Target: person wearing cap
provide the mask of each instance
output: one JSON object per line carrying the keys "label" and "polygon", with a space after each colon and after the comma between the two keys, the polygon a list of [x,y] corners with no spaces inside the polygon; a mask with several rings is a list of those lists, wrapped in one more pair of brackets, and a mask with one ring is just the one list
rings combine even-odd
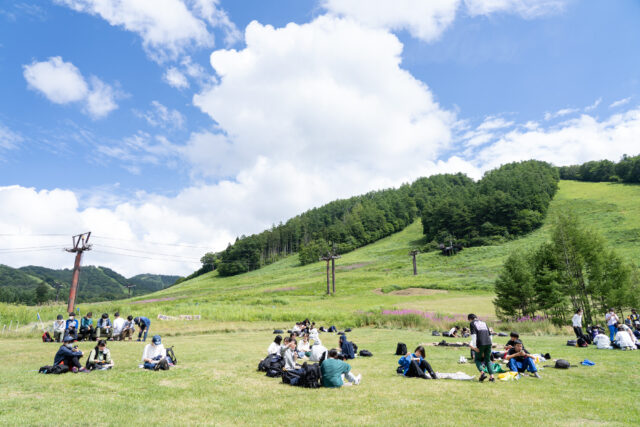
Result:
{"label": "person wearing cap", "polygon": [[468,319],[470,322],[470,330],[471,336],[470,349],[474,351],[475,364],[478,370],[481,374],[478,381],[482,382],[486,379],[486,375],[483,369],[483,365],[486,366],[489,376],[489,381],[494,382],[495,381],[491,358],[492,340],[490,330],[484,321],[479,320],[475,314],[469,314]]}
{"label": "person wearing cap", "polygon": [[124,327],[125,321],[124,319],[120,317],[119,312],[114,313],[113,329],[113,333],[112,338],[115,340],[119,340],[121,339],[121,335]]}
{"label": "person wearing cap", "polygon": [[133,336],[135,332],[135,324],[132,316],[130,315],[129,315],[124,323],[122,331],[120,335],[122,341],[127,339],[132,340]]}
{"label": "person wearing cap", "polygon": [[78,349],[74,344],[77,340],[73,337],[68,335],[64,338],[63,343],[57,352],[54,358],[54,365],[65,365],[69,367],[70,371],[74,372],[85,371],[85,370],[78,360],[83,356],[83,352]]}
{"label": "person wearing cap", "polygon": [[95,333],[93,325],[92,312],[88,312],[81,320],[80,325],[79,336],[79,340],[82,341],[86,339],[93,340]]}
{"label": "person wearing cap", "polygon": [[154,335],[151,343],[146,345],[143,352],[142,359],[143,365],[145,369],[154,370],[163,369],[165,370],[170,368],[166,359],[166,350],[161,341],[161,337],[158,335]]}
{"label": "person wearing cap", "polygon": [[113,334],[113,329],[108,313],[103,313],[101,317],[98,321],[96,332],[96,336],[98,340],[102,336],[106,336],[110,340]]}
{"label": "person wearing cap", "polygon": [[105,340],[99,340],[96,346],[89,355],[86,365],[86,369],[91,370],[105,370],[110,369],[114,366],[114,362],[111,358],[110,352],[108,348]]}
{"label": "person wearing cap", "polygon": [[57,319],[53,322],[53,326],[54,338],[56,342],[61,342],[61,341],[64,336],[65,331],[66,327],[66,323],[63,318],[63,317],[60,313],[58,316],[57,314]]}
{"label": "person wearing cap", "polygon": [[135,317],[134,322],[139,328],[138,338],[137,341],[141,341],[141,338],[144,334],[144,338],[142,340],[142,341],[146,341],[147,335],[150,327],[151,321],[146,317]]}

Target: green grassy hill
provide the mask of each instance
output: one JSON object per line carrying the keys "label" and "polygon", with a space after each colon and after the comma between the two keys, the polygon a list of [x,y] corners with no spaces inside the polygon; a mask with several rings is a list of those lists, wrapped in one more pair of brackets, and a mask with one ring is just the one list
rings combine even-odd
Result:
{"label": "green grassy hill", "polygon": [[[384,309],[409,309],[447,314],[462,314],[473,311],[480,315],[493,316],[492,285],[506,256],[514,249],[534,247],[546,239],[555,213],[563,209],[572,209],[589,226],[597,230],[625,256],[638,264],[640,259],[640,185],[562,181],[558,193],[551,206],[544,226],[526,237],[501,245],[470,248],[453,257],[445,257],[436,252],[418,254],[418,276],[412,276],[410,249],[422,242],[421,225],[416,222],[401,232],[345,255],[336,262],[336,295],[326,296],[326,265],[324,261],[300,267],[297,256],[292,256],[258,270],[237,276],[223,278],[212,272],[155,293],[129,300],[93,305],[84,304],[81,308],[96,311],[111,310],[154,317],[159,313],[170,315],[198,314],[211,321],[287,321],[309,317],[325,322],[359,324],[366,319],[366,313],[379,313]],[[49,307],[40,310],[52,318],[59,308]]]}

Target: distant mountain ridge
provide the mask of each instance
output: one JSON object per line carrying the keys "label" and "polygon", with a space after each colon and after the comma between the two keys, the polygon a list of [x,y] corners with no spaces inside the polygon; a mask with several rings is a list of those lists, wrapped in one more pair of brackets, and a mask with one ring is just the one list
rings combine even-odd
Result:
{"label": "distant mountain ridge", "polygon": [[[37,266],[29,266],[14,268],[0,264],[0,302],[32,304],[55,299],[56,292],[55,287],[59,284],[59,301],[67,301],[73,269],[53,269]],[[107,267],[101,266],[83,266],[80,274],[77,298],[78,302],[87,302],[124,299],[130,295],[126,285],[136,285],[132,289],[131,296],[142,295],[167,288],[176,282],[181,276],[146,274],[141,274],[128,278]]]}

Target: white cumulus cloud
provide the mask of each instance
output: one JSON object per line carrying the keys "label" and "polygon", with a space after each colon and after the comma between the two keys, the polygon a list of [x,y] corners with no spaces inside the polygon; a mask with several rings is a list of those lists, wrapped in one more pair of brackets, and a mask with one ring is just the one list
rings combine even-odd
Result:
{"label": "white cumulus cloud", "polygon": [[558,13],[564,10],[567,4],[571,0],[464,0],[469,14],[473,16],[480,15],[486,16],[497,13],[508,13],[517,14],[525,18],[530,19]]}

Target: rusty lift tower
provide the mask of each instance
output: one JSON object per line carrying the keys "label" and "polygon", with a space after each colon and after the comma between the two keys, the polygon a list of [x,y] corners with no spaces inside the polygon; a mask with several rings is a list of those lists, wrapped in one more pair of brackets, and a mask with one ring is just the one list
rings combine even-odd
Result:
{"label": "rusty lift tower", "polygon": [[333,293],[335,293],[335,259],[341,258],[340,255],[335,255],[335,247],[331,252],[324,256],[319,259],[327,262],[326,268],[327,282],[327,295],[331,294],[329,268],[331,262],[331,273]]}
{"label": "rusty lift tower", "polygon": [[415,249],[408,253],[413,257],[413,275],[417,275],[417,268],[416,255],[420,252],[416,249]]}
{"label": "rusty lift tower", "polygon": [[73,236],[72,235],[73,247],[65,250],[71,253],[76,253],[72,278],[69,296],[67,313],[74,312],[76,295],[78,286],[79,275],[82,255],[84,251],[91,250],[91,246],[88,242],[92,232],[88,232]]}

